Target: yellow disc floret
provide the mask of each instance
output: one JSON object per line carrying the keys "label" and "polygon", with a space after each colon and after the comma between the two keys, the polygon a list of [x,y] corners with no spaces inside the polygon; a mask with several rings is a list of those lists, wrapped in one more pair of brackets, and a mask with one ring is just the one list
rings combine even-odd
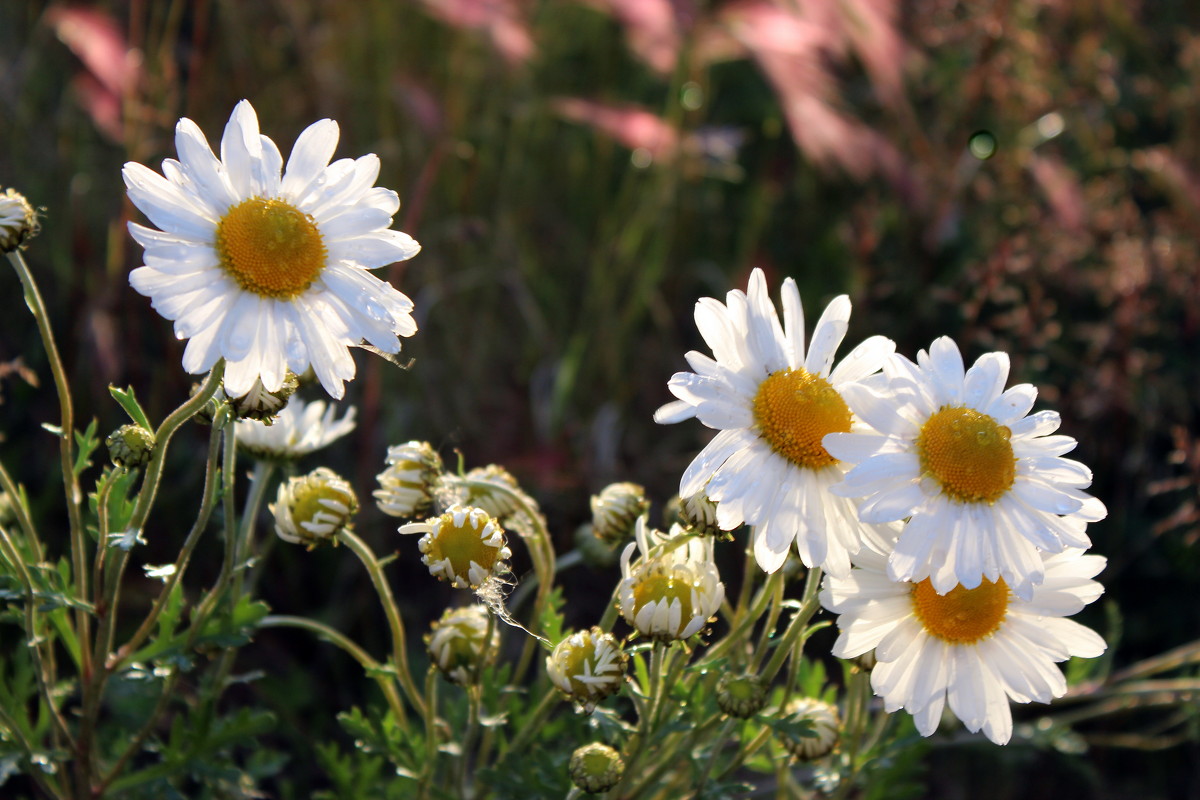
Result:
{"label": "yellow disc floret", "polygon": [[914,585],[911,594],[914,613],[929,634],[951,644],[973,644],[990,636],[998,630],[1005,617],[1009,598],[1009,590],[1003,578],[995,582],[984,579],[979,586],[973,589],[957,586],[945,595],[939,595],[928,578]]}
{"label": "yellow disc floret", "polygon": [[312,218],[284,200],[253,197],[231,207],[218,224],[216,235],[216,247],[222,267],[244,290],[275,299],[291,299],[304,292],[316,279],[326,264],[327,253],[321,234]]}
{"label": "yellow disc floret", "polygon": [[678,602],[681,610],[680,614],[681,626],[686,626],[695,612],[693,601],[694,592],[702,587],[689,570],[685,568],[677,570],[667,565],[651,564],[639,577],[632,589],[634,599],[635,613],[648,604],[656,602],[668,605]]}
{"label": "yellow disc floret", "polygon": [[797,465],[811,469],[821,469],[832,465],[838,461],[826,451],[822,444],[824,435],[835,432],[842,433],[850,431],[852,418],[850,409],[840,395],[828,381],[800,367],[774,372],[761,383],[753,401],[753,414],[760,434],[773,450]]}
{"label": "yellow disc floret", "polygon": [[994,502],[1006,493],[1014,484],[1016,461],[1010,440],[1010,428],[998,424],[993,417],[970,408],[946,406],[935,413],[922,426],[917,442],[922,471],[938,481],[947,495],[961,502]]}

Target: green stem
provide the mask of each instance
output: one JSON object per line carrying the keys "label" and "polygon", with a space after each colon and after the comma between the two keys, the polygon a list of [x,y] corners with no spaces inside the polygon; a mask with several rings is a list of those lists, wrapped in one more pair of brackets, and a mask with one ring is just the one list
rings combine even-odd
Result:
{"label": "green stem", "polygon": [[43,560],[43,549],[35,527],[28,513],[28,509],[25,504],[23,493],[2,464],[0,464],[0,488],[10,496],[13,510],[20,528],[26,540],[33,549],[34,558],[38,563]]}
{"label": "green stem", "polygon": [[723,656],[733,647],[741,642],[762,615],[775,592],[776,585],[782,585],[783,577],[781,570],[769,575],[748,609],[739,603],[741,615],[733,621],[731,631],[709,650],[702,659],[703,663],[710,663]]}
{"label": "green stem", "polygon": [[[426,703],[413,680],[408,660],[404,625],[386,577],[378,560],[371,548],[361,539],[348,530],[343,530],[338,535],[339,540],[347,545],[358,557],[366,569],[379,598],[388,621],[391,632],[393,659],[399,680],[409,702],[421,717],[426,715]],[[403,725],[407,725],[406,718],[402,716],[398,722]]]}
{"label": "green stem", "polygon": [[[67,505],[74,577],[78,599],[83,600],[89,596],[85,532],[82,517],[83,496],[75,470],[74,418],[69,386],[61,358],[50,325],[49,316],[33,275],[19,250],[13,250],[7,254],[22,284],[26,303],[34,317],[46,352],[60,406],[60,455]],[[81,669],[86,681],[90,677],[92,669],[90,658],[90,618],[84,609],[75,609],[76,623],[83,661]]]}
{"label": "green stem", "polygon": [[219,484],[216,479],[221,435],[215,428],[210,437],[202,502],[195,521],[174,564],[174,569],[165,582],[148,615],[128,642],[121,647],[113,657],[112,670],[118,668],[122,662],[138,649],[149,635],[187,568],[192,554],[210,520]]}
{"label": "green stem", "polygon": [[822,572],[819,568],[811,568],[808,574],[800,607],[794,615],[770,660],[761,675],[762,680],[768,684],[772,681],[788,657],[793,655],[792,650],[797,641],[801,639],[809,621],[819,608],[818,595]]}
{"label": "green stem", "polygon": [[357,661],[366,673],[376,681],[383,693],[394,716],[398,719],[404,718],[403,702],[387,669],[372,657],[358,644],[332,627],[308,618],[284,615],[268,615],[261,620],[260,627],[290,627],[308,630],[338,647]]}
{"label": "green stem", "polygon": [[[556,568],[554,554],[545,520],[535,503],[524,493],[498,482],[461,479],[466,488],[488,491],[503,495],[516,504],[530,521],[533,530],[526,531],[523,526],[518,526],[517,531],[528,548],[534,568],[537,587],[532,615],[529,628],[540,634],[536,629],[545,609],[554,581]],[[516,668],[513,673],[513,681],[520,681],[530,667],[539,640],[531,637],[526,640]]]}

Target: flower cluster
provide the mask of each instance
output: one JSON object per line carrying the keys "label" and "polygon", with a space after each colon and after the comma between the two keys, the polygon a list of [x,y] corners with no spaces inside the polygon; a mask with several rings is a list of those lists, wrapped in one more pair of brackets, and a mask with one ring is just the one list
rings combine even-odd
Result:
{"label": "flower cluster", "polygon": [[1012,736],[1011,702],[1049,701],[1066,693],[1066,682],[1054,664],[1072,656],[1097,657],[1106,645],[1093,631],[1066,619],[1100,596],[1101,586],[1091,579],[1105,566],[1103,557],[1087,555],[1086,524],[1105,518],[1105,506],[1085,492],[1092,475],[1083,464],[1063,457],[1077,442],[1056,432],[1061,420],[1054,411],[1031,413],[1037,390],[1025,383],[1006,388],[1010,362],[1003,352],[986,353],[967,369],[954,341],[940,337],[912,362],[883,337],[872,336],[835,364],[835,353],[847,330],[851,303],[842,295],[825,308],[807,344],[798,289],[790,277],[782,287],[783,321],[768,298],[764,273],[754,270],[747,292],[731,291],[724,304],[708,297],[697,304],[695,322],[714,355],[686,354],[693,371],[677,373],[668,385],[677,400],[660,408],[655,419],[664,424],[694,417],[719,432],[684,472],[679,491],[684,498],[702,491],[716,503],[716,523],[724,530],[751,525],[753,554],[767,573],[780,569],[792,546],[805,565],[827,571],[821,603],[840,617],[835,656],[851,658],[875,652],[872,686],[890,711],[905,708],[926,736],[936,729],[945,705],[969,728],[1003,744]]}

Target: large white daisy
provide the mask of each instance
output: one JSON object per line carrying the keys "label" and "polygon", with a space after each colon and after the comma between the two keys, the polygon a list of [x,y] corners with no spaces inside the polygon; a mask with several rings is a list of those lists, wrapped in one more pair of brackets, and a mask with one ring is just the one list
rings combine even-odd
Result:
{"label": "large white daisy", "polygon": [[236,421],[236,442],[254,455],[265,459],[292,460],[300,458],[322,448],[353,431],[356,408],[350,405],[341,419],[337,418],[337,407],[331,404],[327,407],[323,400],[306,403],[293,396],[289,403],[275,417],[270,425],[258,420],[245,419]]}
{"label": "large white daisy", "polygon": [[1013,731],[1009,703],[1047,702],[1066,693],[1066,681],[1056,664],[1072,656],[1097,657],[1107,648],[1102,638],[1087,627],[1066,618],[1101,596],[1103,587],[1091,579],[1103,569],[1106,559],[1074,549],[1043,557],[1044,580],[1025,601],[1010,591],[1004,580],[984,581],[971,590],[961,586],[940,595],[927,579],[915,583],[894,581],[887,575],[887,557],[883,549],[867,545],[855,557],[856,568],[846,578],[826,577],[819,601],[836,615],[840,633],[832,652],[839,658],[852,658],[874,650],[877,662],[871,674],[871,685],[890,713],[903,708],[913,715],[918,731],[927,737],[936,730],[946,704],[972,733],[981,730],[996,744],[1006,744]]}
{"label": "large white daisy", "polygon": [[822,313],[806,350],[803,310],[795,282],[789,277],[782,287],[783,326],[769,298],[762,270],[753,270],[747,292],[729,291],[725,304],[708,297],[697,302],[694,320],[716,360],[694,351],[685,355],[694,372],[675,373],[668,386],[678,400],[663,406],[654,415],[658,423],[671,423],[694,417],[719,432],[689,465],[681,480],[680,495],[687,498],[703,490],[717,505],[717,525],[728,531],[744,523],[754,526],[754,554],[761,569],[773,573],[782,565],[793,542],[804,564],[844,576],[850,568],[849,556],[858,550],[861,525],[852,501],[828,493],[828,487],[840,481],[847,467],[821,446],[825,434],[860,428],[841,394],[847,386],[876,372],[895,344],[882,335],[868,338],[834,367],[835,353],[846,333],[851,305],[846,295],[835,298]]}
{"label": "large white daisy", "polygon": [[1091,546],[1083,525],[1072,523],[1066,515],[1091,523],[1107,515],[1102,503],[1081,490],[1091,484],[1091,471],[1081,463],[1060,457],[1077,445],[1073,438],[1052,434],[1060,424],[1059,414],[1048,410],[1029,415],[1037,390],[1025,383],[1004,390],[1010,368],[1006,353],[986,353],[967,371],[955,342],[943,336],[918,355],[917,363],[895,354],[885,362],[886,387],[859,385],[846,388],[845,401],[875,432],[831,433],[823,442],[830,453],[854,466],[833,492],[863,498],[858,512],[865,522],[880,523],[910,518],[888,562],[892,579],[918,581],[928,578],[940,594],[960,584],[969,589],[1001,578],[1024,599],[1043,578],[1041,552],[1049,553]]}
{"label": "large white daisy", "polygon": [[145,265],[132,271],[129,282],[166,318],[174,321],[176,337],[188,340],[182,366],[193,375],[206,372],[221,358],[226,359],[225,390],[232,398],[247,393],[259,378],[267,391],[277,391],[288,369],[300,375],[311,365],[328,394],[340,399],[356,368],[348,348],[364,341],[389,354],[400,351],[399,337],[415,334],[411,300],[366,271],[414,256],[421,248],[409,235],[388,229],[400,204],[395,191],[373,186],[381,165],[375,154],[330,162],[340,134],[336,122],[324,118],[299,135],[285,167],[276,144],[259,132],[258,120],[248,100],[236,105],[222,137],[219,159],[196,124],[185,117],[176,126],[177,159],[165,159],[161,175],[138,163],[126,163],[123,172],[130,199],[160,230],[130,223],[131,234],[145,249]]}

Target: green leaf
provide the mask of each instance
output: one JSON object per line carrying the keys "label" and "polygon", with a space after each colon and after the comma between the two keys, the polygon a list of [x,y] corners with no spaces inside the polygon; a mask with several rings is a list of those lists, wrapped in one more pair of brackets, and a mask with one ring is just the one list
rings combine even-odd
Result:
{"label": "green leaf", "polygon": [[554,647],[566,637],[563,627],[564,617],[562,610],[565,603],[561,587],[556,586],[548,596],[546,604],[538,621],[538,630],[550,643]]}
{"label": "green leaf", "polygon": [[109,389],[110,393],[126,412],[134,423],[152,432],[154,429],[145,413],[136,399],[132,385],[124,391],[110,384]]}
{"label": "green leaf", "polygon": [[100,444],[100,439],[96,436],[97,420],[93,418],[84,432],[75,431],[75,437],[78,451],[73,471],[77,477],[92,465],[91,457]]}

